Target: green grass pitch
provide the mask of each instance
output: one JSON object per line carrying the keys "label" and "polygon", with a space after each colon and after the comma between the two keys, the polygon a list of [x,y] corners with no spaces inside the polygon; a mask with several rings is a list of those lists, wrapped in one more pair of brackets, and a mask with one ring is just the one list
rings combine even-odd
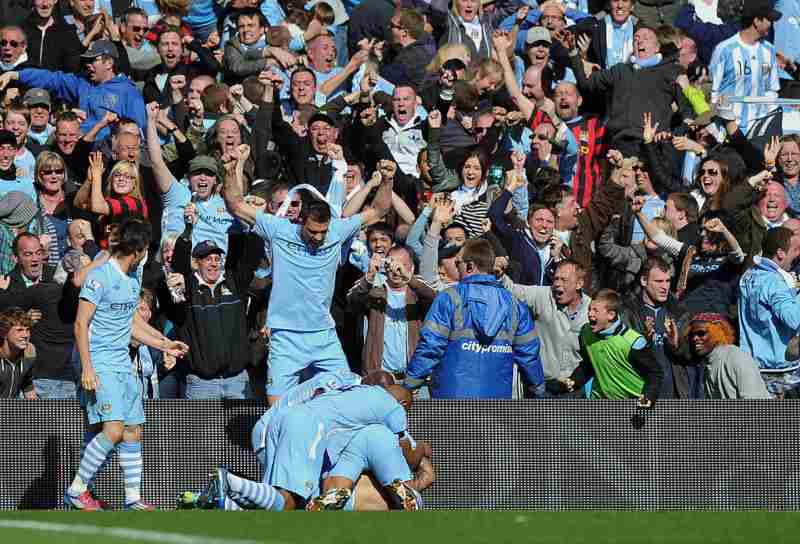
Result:
{"label": "green grass pitch", "polygon": [[[793,513],[745,512],[666,512],[654,513],[632,512],[540,512],[428,511],[416,513],[325,513],[321,514],[253,512],[230,513],[210,511],[137,513],[115,512],[87,513],[75,512],[3,512],[0,516],[0,543],[63,544],[95,542],[112,543],[160,542],[168,544],[250,544],[261,542],[265,544],[360,544],[389,544],[395,542],[407,544],[528,543],[561,543],[570,544],[608,542],[617,544],[666,543],[770,543],[800,541],[800,515]],[[23,523],[31,525],[26,528],[18,528]]]}

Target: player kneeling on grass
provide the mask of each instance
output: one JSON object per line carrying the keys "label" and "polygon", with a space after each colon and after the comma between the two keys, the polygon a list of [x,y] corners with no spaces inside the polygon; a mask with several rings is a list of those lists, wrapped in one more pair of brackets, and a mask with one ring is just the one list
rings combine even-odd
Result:
{"label": "player kneeling on grass", "polygon": [[87,415],[90,424],[102,423],[102,430],[87,446],[82,456],[78,472],[63,499],[67,507],[90,511],[102,509],[88,490],[88,483],[111,451],[117,446],[125,483],[125,508],[135,510],[154,510],[153,506],[143,501],[140,496],[142,469],[141,438],[144,415],[141,386],[134,374],[129,352],[130,339],[177,357],[183,356],[189,349],[184,343],[170,340],[142,320],[137,314],[143,269],[151,234],[150,224],[137,219],[131,219],[122,223],[118,231],[118,238],[109,260],[89,273],[81,289],[75,325],[76,342],[81,362],[81,385],[88,396]]}
{"label": "player kneeling on grass", "polygon": [[[311,511],[341,510],[358,511],[374,511],[397,510],[415,511],[422,509],[423,501],[419,492],[430,487],[435,477],[430,459],[430,444],[420,442],[417,448],[413,448],[409,439],[399,440],[385,425],[371,425],[345,438],[347,444],[339,455],[336,463],[322,483],[322,495],[308,502],[306,510]],[[418,470],[416,477],[412,476],[410,466]],[[339,442],[340,436],[336,435],[331,442]]]}

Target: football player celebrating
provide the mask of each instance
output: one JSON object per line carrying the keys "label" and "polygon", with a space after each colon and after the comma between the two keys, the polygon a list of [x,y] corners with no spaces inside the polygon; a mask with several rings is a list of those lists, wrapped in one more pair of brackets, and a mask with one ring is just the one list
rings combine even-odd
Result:
{"label": "football player celebrating", "polygon": [[150,224],[137,219],[129,219],[120,225],[110,259],[89,273],[81,289],[75,325],[76,342],[81,362],[81,385],[88,396],[87,413],[90,425],[102,423],[102,430],[87,446],[82,456],[78,472],[65,494],[64,502],[67,507],[84,510],[100,510],[101,506],[88,490],[88,483],[111,451],[118,446],[119,461],[125,480],[125,508],[133,510],[154,510],[153,506],[142,500],[140,494],[142,473],[141,426],[145,420],[140,386],[133,372],[129,351],[131,338],[142,344],[158,349],[171,356],[181,357],[189,350],[185,344],[168,339],[137,316],[143,269],[151,234]]}

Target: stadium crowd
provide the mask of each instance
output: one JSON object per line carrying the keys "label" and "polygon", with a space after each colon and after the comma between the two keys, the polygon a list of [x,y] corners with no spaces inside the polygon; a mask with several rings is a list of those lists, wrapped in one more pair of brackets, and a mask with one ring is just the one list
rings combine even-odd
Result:
{"label": "stadium crowd", "polygon": [[[800,249],[800,0],[546,0],[361,0],[5,0],[0,7],[0,341],[0,398],[69,399],[97,384],[92,364],[82,366],[84,340],[98,362],[97,343],[119,331],[80,309],[81,303],[128,305],[107,265],[144,268],[136,286],[136,323],[146,323],[149,340],[130,340],[131,371],[147,399],[258,398],[272,403],[317,371],[388,372],[418,398],[639,398],[644,407],[666,398],[797,398],[800,385],[798,266]],[[137,222],[148,227],[120,240],[120,226]]]}

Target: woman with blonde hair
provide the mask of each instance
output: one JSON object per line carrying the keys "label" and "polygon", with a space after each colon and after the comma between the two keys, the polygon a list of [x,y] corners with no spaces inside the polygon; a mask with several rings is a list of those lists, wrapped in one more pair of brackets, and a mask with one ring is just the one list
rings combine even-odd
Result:
{"label": "woman with blonde hair", "polygon": [[119,161],[112,168],[108,176],[108,182],[104,191],[102,186],[105,167],[101,153],[93,152],[89,159],[89,168],[86,181],[75,196],[74,205],[101,216],[101,221],[103,229],[99,243],[101,247],[107,247],[108,237],[113,227],[129,217],[140,217],[146,220],[149,216],[148,208],[141,192],[141,177],[138,167],[135,163],[127,161]]}
{"label": "woman with blonde hair", "polygon": [[48,219],[56,235],[52,241],[57,242],[57,254],[62,255],[66,250],[68,224],[74,215],[72,211],[74,190],[68,192],[67,185],[66,167],[63,158],[57,153],[45,150],[41,152],[37,158],[34,168],[34,179],[40,211]]}

